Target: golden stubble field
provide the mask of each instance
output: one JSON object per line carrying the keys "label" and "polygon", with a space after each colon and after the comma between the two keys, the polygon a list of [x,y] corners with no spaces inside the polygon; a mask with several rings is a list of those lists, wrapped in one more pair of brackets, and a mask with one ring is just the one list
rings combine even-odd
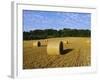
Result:
{"label": "golden stubble field", "polygon": [[[65,53],[60,55],[48,55],[47,52],[47,48],[45,40],[40,40],[40,41],[42,45],[39,47],[37,47],[33,46],[33,42],[37,41],[36,40],[32,40],[26,41],[23,42],[23,69],[29,69],[44,68],[52,68],[67,67],[75,67],[90,66],[91,64],[91,39],[86,37],[66,37],[62,38],[54,38],[48,39],[48,43],[50,39],[51,41],[58,40],[62,40],[64,43],[64,47]],[[67,44],[66,42],[67,40]]]}

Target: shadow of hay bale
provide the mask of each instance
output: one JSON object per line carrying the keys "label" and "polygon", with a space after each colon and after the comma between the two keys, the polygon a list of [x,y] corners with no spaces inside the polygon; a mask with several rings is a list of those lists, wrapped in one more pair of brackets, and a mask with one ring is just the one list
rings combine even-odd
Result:
{"label": "shadow of hay bale", "polygon": [[62,51],[61,54],[62,55],[67,54],[73,50],[74,49],[66,49]]}

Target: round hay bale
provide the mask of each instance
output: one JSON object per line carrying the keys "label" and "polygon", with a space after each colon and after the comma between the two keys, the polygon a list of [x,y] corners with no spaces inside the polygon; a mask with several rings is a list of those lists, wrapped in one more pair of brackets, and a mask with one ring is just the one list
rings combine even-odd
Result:
{"label": "round hay bale", "polygon": [[52,40],[53,41],[49,41],[47,47],[47,54],[50,55],[58,55],[62,54],[63,50],[63,42],[62,41]]}
{"label": "round hay bale", "polygon": [[69,42],[64,40],[63,43],[65,44],[69,44],[67,43]]}
{"label": "round hay bale", "polygon": [[47,45],[48,44],[48,40],[46,39],[45,41],[45,45]]}
{"label": "round hay bale", "polygon": [[35,41],[34,43],[33,41],[33,46],[36,47],[40,47],[41,45],[40,41]]}
{"label": "round hay bale", "polygon": [[45,41],[46,42],[48,42],[47,38]]}

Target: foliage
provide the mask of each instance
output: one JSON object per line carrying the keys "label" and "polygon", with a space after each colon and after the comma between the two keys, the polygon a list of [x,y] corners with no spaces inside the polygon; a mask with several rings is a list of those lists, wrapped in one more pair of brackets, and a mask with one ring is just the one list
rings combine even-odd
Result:
{"label": "foliage", "polygon": [[49,38],[62,37],[90,37],[91,35],[91,31],[90,30],[78,29],[69,29],[65,28],[61,30],[48,29],[42,30],[36,29],[38,30],[32,30],[28,32],[25,32],[24,30],[23,35],[23,39],[26,40],[30,40],[43,39]]}

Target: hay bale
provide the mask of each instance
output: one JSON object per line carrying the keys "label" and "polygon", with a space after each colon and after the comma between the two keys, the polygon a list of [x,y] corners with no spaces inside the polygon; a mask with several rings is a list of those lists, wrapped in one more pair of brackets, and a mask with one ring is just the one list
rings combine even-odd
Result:
{"label": "hay bale", "polygon": [[63,42],[64,44],[68,44],[68,41],[67,40],[63,40]]}
{"label": "hay bale", "polygon": [[45,45],[47,45],[48,44],[48,40],[46,39],[45,41]]}
{"label": "hay bale", "polygon": [[63,50],[63,42],[62,41],[52,40],[53,41],[49,41],[47,47],[47,54],[50,55],[58,55],[62,54]]}
{"label": "hay bale", "polygon": [[47,38],[46,40],[45,38],[45,42],[48,42]]}
{"label": "hay bale", "polygon": [[34,43],[33,41],[33,46],[36,47],[40,47],[41,45],[40,41],[35,41]]}

